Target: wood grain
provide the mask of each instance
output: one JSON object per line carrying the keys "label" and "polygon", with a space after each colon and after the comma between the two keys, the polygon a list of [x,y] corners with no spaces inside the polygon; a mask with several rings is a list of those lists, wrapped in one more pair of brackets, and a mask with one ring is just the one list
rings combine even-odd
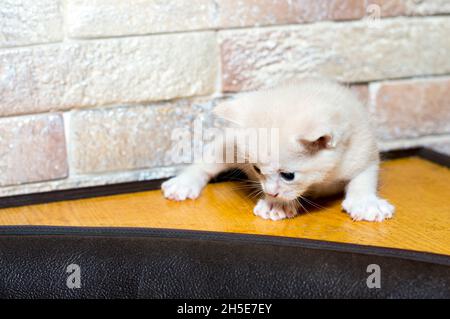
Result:
{"label": "wood grain", "polygon": [[309,213],[304,213],[293,219],[280,221],[267,221],[253,215],[252,210],[256,200],[250,200],[246,191],[239,189],[239,183],[231,182],[208,185],[200,198],[194,201],[176,202],[165,200],[159,191],[149,191],[138,193],[109,196],[4,209],[0,210],[0,225],[36,225],[81,226],[143,227],[186,229],[272,235],[305,238],[330,241],[399,248],[445,254],[450,255],[450,170],[419,158],[405,158],[386,162],[382,164],[380,193],[395,205],[397,210],[393,219],[380,223],[354,222],[340,208],[341,197],[318,202],[324,207],[318,210],[308,206]]}

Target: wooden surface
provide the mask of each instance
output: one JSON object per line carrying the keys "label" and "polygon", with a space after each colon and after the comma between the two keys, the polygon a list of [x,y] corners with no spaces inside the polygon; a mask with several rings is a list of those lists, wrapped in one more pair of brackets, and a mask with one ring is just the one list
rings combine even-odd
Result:
{"label": "wooden surface", "polygon": [[159,190],[128,194],[4,209],[0,210],[0,225],[30,225],[146,227],[185,229],[275,235],[398,248],[439,253],[450,255],[450,170],[419,158],[407,158],[387,162],[382,165],[380,193],[396,206],[396,213],[393,219],[381,223],[353,222],[340,208],[341,198],[317,202],[325,208],[315,209],[308,207],[309,213],[304,213],[294,219],[279,221],[267,221],[253,215],[252,211],[255,201],[248,198],[247,191],[241,190],[239,184],[230,182],[209,185],[200,198],[194,201],[176,202],[165,200]]}

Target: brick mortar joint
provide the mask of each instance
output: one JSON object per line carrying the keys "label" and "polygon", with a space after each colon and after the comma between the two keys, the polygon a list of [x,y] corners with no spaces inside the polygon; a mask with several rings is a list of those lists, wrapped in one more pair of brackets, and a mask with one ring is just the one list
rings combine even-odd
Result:
{"label": "brick mortar joint", "polygon": [[[87,106],[76,106],[69,108],[56,108],[45,111],[30,112],[16,113],[0,116],[0,119],[41,116],[55,114],[63,114],[73,112],[77,112],[97,110],[107,110],[122,107],[130,108],[144,106],[150,106],[155,107],[173,104],[184,101],[190,103],[210,101],[226,97],[238,96],[250,92],[246,90],[231,92],[225,92],[221,90],[222,86],[222,74],[221,65],[218,66],[217,71],[219,79],[216,78],[216,86],[215,91],[211,94],[204,95],[182,96],[170,99],[164,100],[127,102],[119,103],[103,104]],[[362,85],[367,86],[369,95],[368,106],[372,108],[376,108],[376,98],[379,88],[384,84],[403,83],[408,84],[417,82],[417,83],[429,81],[450,80],[450,73],[445,74],[429,75],[411,77],[397,78],[378,80],[365,83],[350,82],[349,85]]]}
{"label": "brick mortar joint", "polygon": [[72,168],[74,167],[73,162],[73,156],[72,145],[70,135],[71,130],[70,125],[70,111],[67,111],[62,113],[62,117],[64,130],[64,135],[66,151],[67,174],[67,175],[66,179],[70,179],[72,177],[74,169]]}
{"label": "brick mortar joint", "polygon": [[[146,100],[133,102],[113,103],[102,104],[86,106],[76,106],[68,108],[60,107],[62,108],[56,108],[46,111],[29,112],[9,114],[7,115],[1,115],[0,119],[15,118],[19,117],[34,116],[44,115],[51,114],[61,114],[67,112],[78,112],[82,111],[103,110],[112,109],[122,107],[128,107],[130,108],[144,106],[150,106],[155,107],[173,104],[184,101],[194,103],[197,101],[208,101],[217,99],[225,96],[225,92],[216,92],[216,91],[211,94],[203,95],[182,96],[170,99],[164,100]],[[241,92],[236,92],[237,94]]]}
{"label": "brick mortar joint", "polygon": [[[242,32],[255,30],[260,31],[268,30],[269,31],[279,29],[277,30],[307,27],[324,24],[336,24],[334,25],[351,24],[365,22],[364,17],[360,19],[346,20],[320,20],[307,23],[295,23],[277,24],[254,26],[256,25],[248,26],[227,27],[225,28],[215,27],[190,30],[160,32],[137,34],[130,34],[114,36],[100,36],[78,37],[69,36],[67,32],[67,23],[66,0],[63,0],[63,12],[62,16],[63,20],[63,41],[43,42],[35,43],[24,45],[5,46],[0,48],[0,52],[4,50],[25,48],[55,44],[60,44],[74,42],[82,42],[114,40],[132,38],[144,38],[148,37],[181,34],[216,33],[219,38],[219,45],[220,43],[220,35],[223,33],[236,31],[237,32]],[[416,20],[436,20],[446,18],[450,18],[450,14],[444,14],[440,15],[414,16],[398,16],[382,18],[379,22],[386,23],[390,21],[401,20],[407,21]]]}
{"label": "brick mortar joint", "polygon": [[[297,23],[266,25],[256,27],[254,26],[235,27],[231,28],[217,29],[220,35],[224,33],[240,32],[251,31],[253,30],[258,31],[276,31],[276,29],[282,30],[284,29],[288,30],[291,29],[300,28],[298,29],[319,25],[348,25],[362,23],[369,23],[371,22],[363,19],[347,20],[321,20],[308,23]],[[401,21],[409,22],[413,21],[434,20],[436,21],[441,20],[450,20],[450,14],[443,15],[417,16],[397,16],[381,18],[379,23],[385,24],[389,24],[390,22]]]}

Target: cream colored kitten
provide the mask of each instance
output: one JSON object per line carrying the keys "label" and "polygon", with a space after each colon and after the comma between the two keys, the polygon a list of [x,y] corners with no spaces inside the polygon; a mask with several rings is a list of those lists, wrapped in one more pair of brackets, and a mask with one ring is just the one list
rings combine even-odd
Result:
{"label": "cream colored kitten", "polygon": [[[229,163],[203,163],[191,165],[179,175],[163,183],[162,187],[165,197],[174,200],[196,199],[211,178],[223,171],[233,167],[237,167],[247,173],[250,179],[259,182],[264,195],[257,203],[253,213],[265,219],[277,220],[295,216],[298,212],[297,199],[302,196],[314,197],[328,195],[345,190],[345,198],[341,206],[355,220],[378,221],[393,217],[394,207],[385,200],[377,197],[377,185],[379,165],[379,158],[375,138],[370,125],[366,109],[355,97],[351,91],[333,82],[321,79],[306,79],[299,82],[264,91],[248,93],[231,101],[223,103],[215,108],[214,113],[237,127],[250,128],[278,128],[279,133],[278,158],[267,161],[241,164]],[[214,143],[223,143],[223,149],[231,149],[239,154],[242,146],[238,142],[219,139]]]}

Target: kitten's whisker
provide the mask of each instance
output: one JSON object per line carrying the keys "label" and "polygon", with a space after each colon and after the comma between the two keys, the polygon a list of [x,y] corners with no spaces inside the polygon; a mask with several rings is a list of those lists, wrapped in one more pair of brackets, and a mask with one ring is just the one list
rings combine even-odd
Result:
{"label": "kitten's whisker", "polygon": [[321,204],[316,203],[309,199],[301,195],[300,194],[300,198],[304,200],[305,200],[305,202],[315,207],[315,208],[324,209],[326,208],[320,205]]}
{"label": "kitten's whisker", "polygon": [[232,186],[232,189],[249,189],[256,188],[252,185],[242,185],[238,186]]}
{"label": "kitten's whisker", "polygon": [[257,193],[257,194],[261,194],[262,192],[262,190],[260,189],[255,189],[250,195]]}
{"label": "kitten's whisker", "polygon": [[237,178],[241,172],[241,170],[237,169],[233,169],[229,171],[228,174],[229,174],[229,178],[232,179]]}
{"label": "kitten's whisker", "polygon": [[236,181],[240,181],[244,182],[253,183],[259,184],[261,182],[257,181],[256,181],[249,179],[234,177],[230,177],[231,180]]}
{"label": "kitten's whisker", "polygon": [[306,213],[310,213],[301,202],[300,200],[296,199],[296,200],[300,205],[303,209],[304,211],[305,209]]}
{"label": "kitten's whisker", "polygon": [[234,186],[233,189],[251,189],[262,188],[258,185],[242,185],[238,186]]}
{"label": "kitten's whisker", "polygon": [[256,198],[256,197],[261,195],[263,194],[262,190],[259,189],[253,192],[249,195],[249,198],[252,199]]}
{"label": "kitten's whisker", "polygon": [[258,183],[243,183],[240,185],[238,186],[243,186],[256,187],[260,187],[260,184]]}
{"label": "kitten's whisker", "polygon": [[252,184],[258,184],[259,186],[260,182],[256,181],[254,181],[243,179],[236,179],[236,181],[247,183]]}

